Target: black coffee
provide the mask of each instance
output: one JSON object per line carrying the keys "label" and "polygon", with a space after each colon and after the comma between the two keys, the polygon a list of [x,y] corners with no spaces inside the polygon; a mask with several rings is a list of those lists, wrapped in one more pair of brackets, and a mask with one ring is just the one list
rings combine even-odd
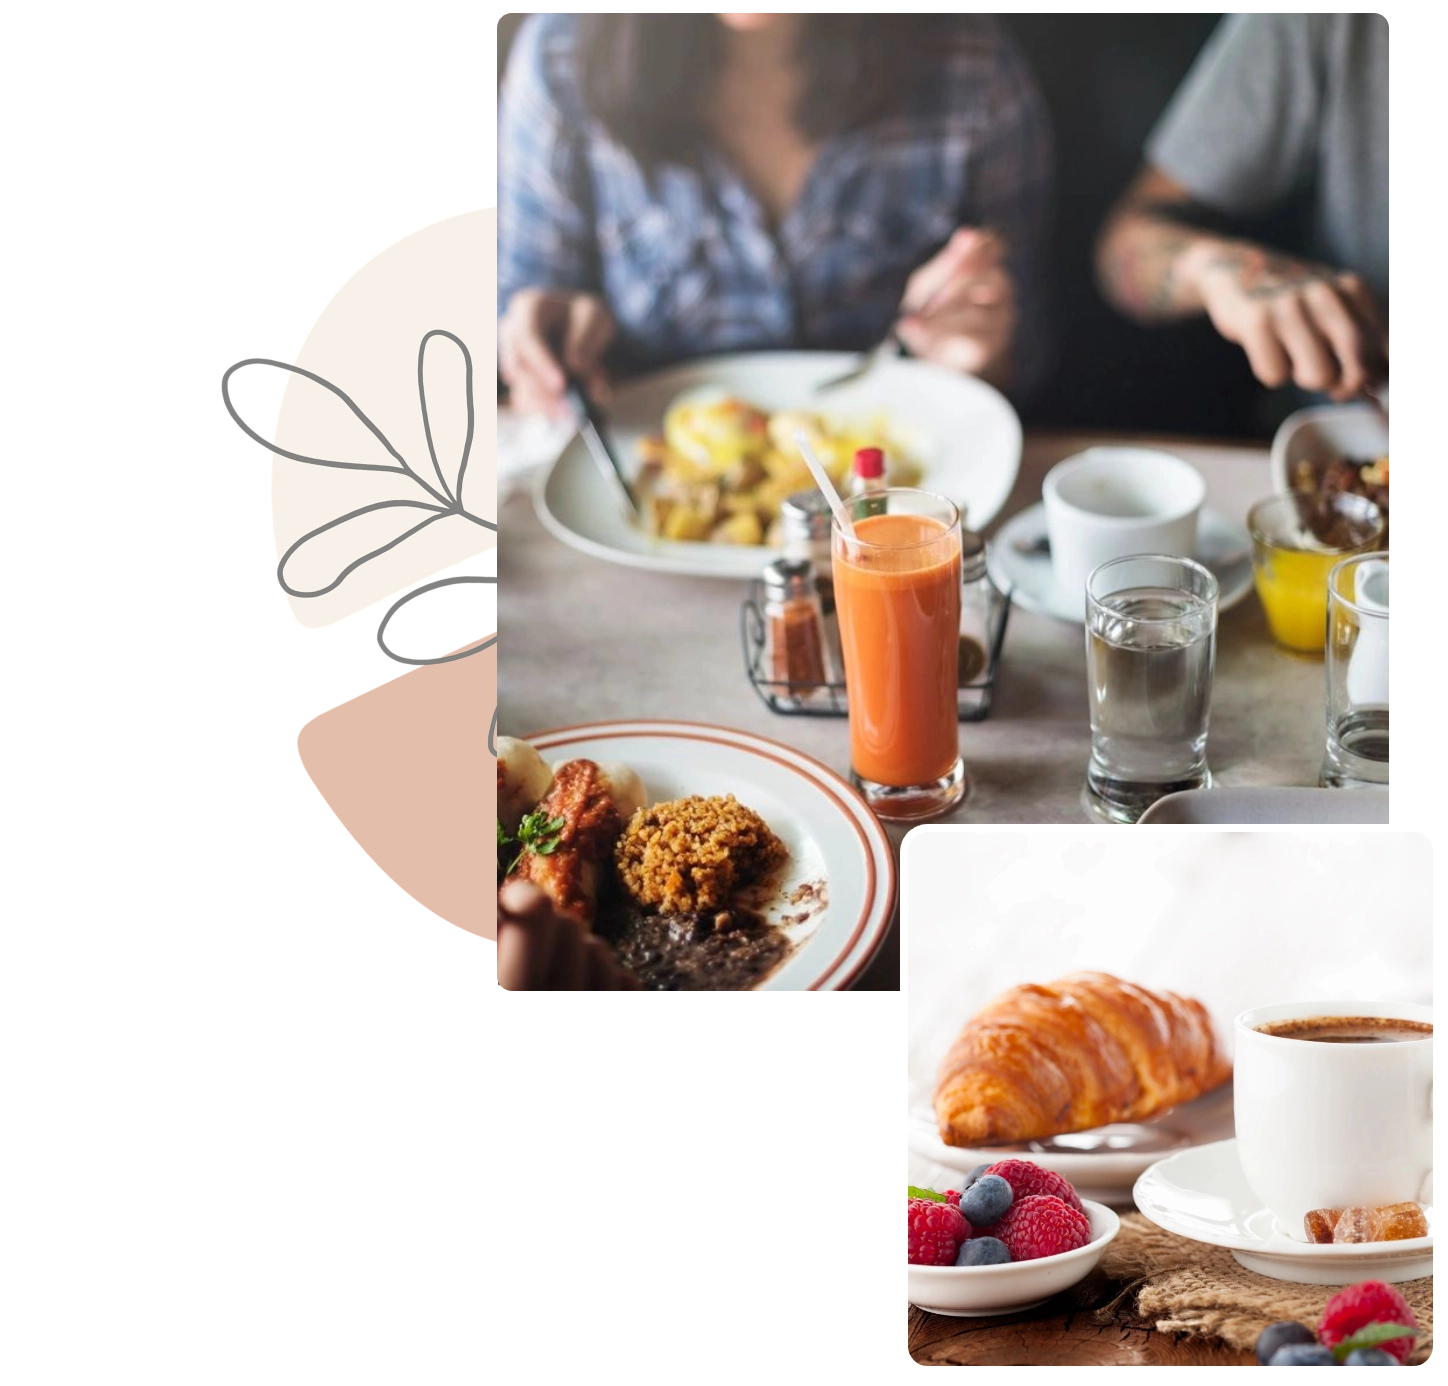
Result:
{"label": "black coffee", "polygon": [[1335,1043],[1376,1043],[1409,1041],[1431,1038],[1433,1031],[1431,1023],[1382,1017],[1358,1017],[1326,1016],[1266,1023],[1255,1028],[1260,1033],[1276,1037]]}

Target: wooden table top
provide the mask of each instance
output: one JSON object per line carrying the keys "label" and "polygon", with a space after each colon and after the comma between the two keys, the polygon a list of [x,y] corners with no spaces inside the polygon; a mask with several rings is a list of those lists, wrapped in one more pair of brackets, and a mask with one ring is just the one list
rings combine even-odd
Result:
{"label": "wooden table top", "polygon": [[1038,1309],[1010,1316],[972,1319],[941,1316],[911,1306],[909,1310],[909,1353],[916,1362],[926,1365],[1054,1366],[1059,1365],[1157,1365],[1162,1366],[1255,1365],[1255,1355],[1187,1334],[1164,1334],[1130,1310],[1118,1307],[1102,1320],[1093,1310],[1093,1303],[1107,1305],[1120,1293],[1121,1286],[1095,1275],[1081,1286]]}

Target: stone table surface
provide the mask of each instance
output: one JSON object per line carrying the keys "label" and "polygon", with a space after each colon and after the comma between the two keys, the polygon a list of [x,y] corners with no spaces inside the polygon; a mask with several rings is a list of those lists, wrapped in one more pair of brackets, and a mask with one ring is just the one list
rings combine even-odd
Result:
{"label": "stone table surface", "polygon": [[[745,678],[739,636],[739,612],[746,588],[736,581],[663,575],[604,562],[564,545],[542,528],[526,491],[509,498],[501,509],[499,553],[499,730],[512,736],[592,721],[657,717],[727,725],[784,741],[848,775],[848,735],[845,720],[779,716],[763,706]],[[944,823],[1076,823],[1090,821],[1080,799],[1089,750],[1084,638],[1080,627],[1016,607],[1011,613],[993,711],[985,722],[961,724],[960,745],[973,784],[969,797]],[[1215,782],[1222,786],[1313,786],[1317,780],[1324,738],[1324,676],[1321,660],[1289,655],[1273,645],[1254,593],[1220,616],[1208,753]],[[1265,447],[1172,439],[1087,436],[1078,433],[1035,431],[1027,433],[1018,483],[987,535],[1040,498],[1042,478],[1054,463],[1094,443],[1123,441],[1165,448],[1195,465],[1207,481],[1207,504],[1239,524],[1253,502],[1272,490]],[[899,985],[899,924],[858,986],[892,990]],[[897,850],[904,830],[889,829]]]}

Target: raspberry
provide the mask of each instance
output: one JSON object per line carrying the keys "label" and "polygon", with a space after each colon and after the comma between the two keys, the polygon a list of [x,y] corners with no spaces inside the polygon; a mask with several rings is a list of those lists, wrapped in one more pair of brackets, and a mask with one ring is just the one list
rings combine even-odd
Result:
{"label": "raspberry", "polygon": [[[1381,1281],[1365,1281],[1347,1287],[1328,1301],[1318,1327],[1318,1340],[1326,1347],[1333,1348],[1368,1325],[1375,1323],[1394,1323],[1418,1327],[1413,1310],[1395,1289]],[[1400,1362],[1405,1362],[1412,1349],[1414,1340],[1409,1337],[1399,1337],[1377,1344]]]}
{"label": "raspberry", "polygon": [[1060,1254],[1086,1245],[1090,1238],[1090,1227],[1087,1218],[1054,1195],[1032,1194],[1020,1199],[990,1231],[1006,1246],[1013,1262],[1029,1260]]}
{"label": "raspberry", "polygon": [[962,1194],[958,1191],[949,1190],[945,1192],[945,1199],[953,1207],[959,1207]]}
{"label": "raspberry", "polygon": [[926,1199],[910,1198],[909,1203],[909,1264],[953,1266],[959,1245],[971,1236],[971,1227],[955,1206]]}
{"label": "raspberry", "polygon": [[1010,1184],[1016,1202],[1030,1195],[1053,1195],[1084,1215],[1084,1208],[1073,1186],[1063,1176],[1030,1162],[1017,1159],[1007,1159],[990,1166],[986,1172],[1001,1176]]}

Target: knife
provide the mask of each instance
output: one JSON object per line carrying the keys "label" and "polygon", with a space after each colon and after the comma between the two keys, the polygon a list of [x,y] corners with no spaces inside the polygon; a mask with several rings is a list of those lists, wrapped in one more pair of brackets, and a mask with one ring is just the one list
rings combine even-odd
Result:
{"label": "knife", "polygon": [[590,453],[630,515],[635,519],[641,519],[641,513],[625,475],[601,412],[591,400],[579,381],[570,375],[566,378],[565,395],[574,411],[579,433]]}

